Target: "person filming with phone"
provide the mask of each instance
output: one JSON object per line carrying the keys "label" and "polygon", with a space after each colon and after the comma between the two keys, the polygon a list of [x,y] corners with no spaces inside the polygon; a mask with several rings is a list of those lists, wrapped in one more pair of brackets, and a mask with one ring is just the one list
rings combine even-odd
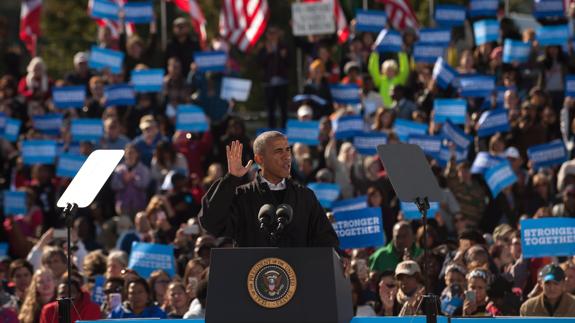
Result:
{"label": "person filming with phone", "polygon": [[491,278],[491,274],[487,271],[483,269],[475,269],[467,274],[467,290],[464,295],[465,297],[463,305],[463,316],[490,316],[486,308],[487,308],[488,300],[487,291]]}
{"label": "person filming with phone", "polygon": [[202,199],[202,209],[199,216],[200,224],[210,233],[216,236],[225,236],[234,239],[239,247],[267,247],[271,246],[288,247],[338,247],[339,242],[335,232],[313,191],[294,182],[290,177],[292,158],[291,148],[285,135],[276,131],[270,131],[260,134],[253,143],[255,161],[260,167],[255,179],[249,183],[242,185],[242,177],[248,173],[253,165],[251,160],[244,166],[242,162],[243,145],[238,141],[234,141],[226,147],[228,174],[213,183]]}

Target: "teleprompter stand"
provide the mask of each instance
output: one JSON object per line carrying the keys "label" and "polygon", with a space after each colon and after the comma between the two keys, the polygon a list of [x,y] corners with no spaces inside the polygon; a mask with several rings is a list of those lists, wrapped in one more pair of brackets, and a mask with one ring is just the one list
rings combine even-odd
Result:
{"label": "teleprompter stand", "polygon": [[419,146],[410,144],[390,144],[386,145],[381,145],[377,147],[378,154],[384,165],[391,183],[399,199],[403,202],[415,203],[422,217],[422,223],[424,230],[424,254],[423,269],[426,292],[421,301],[419,306],[423,311],[427,318],[427,323],[436,323],[438,312],[438,297],[431,292],[431,277],[428,277],[427,265],[429,249],[427,245],[427,212],[430,208],[429,201],[435,202],[439,202],[441,198],[441,191],[435,177],[432,172],[425,156],[423,152]]}

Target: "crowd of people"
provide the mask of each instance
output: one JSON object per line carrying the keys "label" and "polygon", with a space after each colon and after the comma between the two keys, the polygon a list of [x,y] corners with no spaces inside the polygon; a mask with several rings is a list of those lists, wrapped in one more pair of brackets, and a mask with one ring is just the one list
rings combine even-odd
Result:
{"label": "crowd of people", "polygon": [[[425,237],[420,221],[406,219],[379,157],[359,154],[350,140],[337,140],[331,123],[342,116],[361,115],[369,131],[387,134],[388,144],[401,141],[393,129],[396,120],[404,119],[427,125],[429,135],[440,135],[442,124],[434,121],[434,99],[461,97],[455,86],[439,87],[433,75],[433,64],[413,62],[413,47],[419,34],[412,28],[401,29],[403,44],[400,53],[378,53],[374,51],[375,33],[353,31],[345,44],[338,44],[335,36],[293,37],[277,26],[270,26],[252,53],[241,54],[219,36],[202,48],[185,17],[173,20],[173,36],[164,51],[158,48],[155,23],[151,23],[148,39],[121,31],[117,39],[105,25],[98,28],[97,46],[125,52],[124,69],[118,74],[88,68],[89,52],[80,52],[73,56],[74,70],[58,80],[49,74],[41,57],[32,58],[22,76],[14,68],[0,77],[0,113],[23,122],[16,142],[0,139],[0,188],[26,193],[26,214],[2,214],[1,240],[8,244],[8,253],[0,260],[0,321],[24,323],[57,322],[57,299],[67,293],[65,240],[60,233],[65,224],[55,203],[70,182],[70,178],[57,177],[54,164],[25,164],[22,158],[22,141],[33,139],[57,139],[62,151],[88,155],[96,149],[125,149],[125,155],[94,202],[88,208],[78,210],[72,227],[73,263],[71,293],[74,297],[73,321],[106,318],[202,318],[205,313],[211,248],[234,247],[231,238],[208,235],[197,220],[203,195],[213,182],[227,173],[226,146],[237,140],[243,144],[243,165],[253,158],[252,142],[255,137],[236,110],[238,103],[219,98],[222,76],[239,74],[237,55],[253,55],[259,64],[269,128],[284,128],[291,115],[301,121],[319,120],[319,145],[293,144],[291,178],[304,185],[314,182],[339,184],[341,200],[366,195],[369,207],[380,207],[387,242],[384,246],[340,251],[343,265],[352,287],[354,313],[358,316],[392,316],[421,314],[420,300],[427,291],[439,295],[438,312],[450,316],[575,316],[575,257],[524,258],[522,254],[520,219],[575,216],[575,163],[569,160],[558,166],[534,169],[527,155],[527,148],[562,138],[571,158],[575,133],[575,100],[565,95],[565,76],[575,72],[575,56],[572,46],[539,46],[533,29],[520,30],[510,18],[500,16],[500,41],[474,45],[470,21],[454,29],[445,59],[460,75],[480,73],[495,76],[497,84],[507,87],[503,97],[467,98],[467,119],[461,130],[474,139],[464,159],[456,159],[454,145],[446,167],[430,156],[429,162],[442,190],[442,200]],[[132,69],[166,68],[162,93],[138,93],[133,106],[108,106],[103,86],[128,82]],[[133,241],[174,245],[175,275],[159,270],[144,278],[127,266]],[[508,160],[518,180],[493,197],[482,175],[470,170],[479,151]],[[175,131],[175,116],[179,104],[193,103],[202,108],[209,120],[208,132]],[[52,88],[65,85],[86,85],[88,96],[84,108],[60,110],[51,103]],[[484,137],[476,136],[480,112],[500,107],[507,111],[511,131]],[[70,121],[79,118],[101,118],[105,131],[100,141],[74,142],[70,135]],[[191,53],[201,50],[223,50],[229,54],[225,72],[200,72]],[[502,63],[502,40],[509,38],[530,43],[529,62],[518,64]],[[329,85],[356,84],[361,92],[362,105],[344,105],[333,101]],[[33,117],[54,112],[65,114],[58,135],[48,135],[35,128]],[[295,48],[302,51],[306,68],[302,93],[292,93]],[[294,94],[308,94],[301,102],[290,99]],[[102,283],[103,297],[98,299],[95,287]],[[256,166],[243,179],[251,180],[257,172]],[[431,251],[424,259],[423,247]],[[161,56],[164,65],[155,65]]]}

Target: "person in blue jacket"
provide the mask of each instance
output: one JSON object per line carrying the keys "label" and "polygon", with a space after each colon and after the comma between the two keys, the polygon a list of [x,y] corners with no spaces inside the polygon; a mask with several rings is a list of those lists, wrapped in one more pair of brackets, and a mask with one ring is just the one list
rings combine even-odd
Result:
{"label": "person in blue jacket", "polygon": [[153,305],[152,301],[150,288],[145,279],[139,278],[129,282],[127,290],[127,301],[122,304],[111,311],[109,318],[115,319],[124,318],[158,318],[163,319],[167,318],[167,315],[160,307]]}

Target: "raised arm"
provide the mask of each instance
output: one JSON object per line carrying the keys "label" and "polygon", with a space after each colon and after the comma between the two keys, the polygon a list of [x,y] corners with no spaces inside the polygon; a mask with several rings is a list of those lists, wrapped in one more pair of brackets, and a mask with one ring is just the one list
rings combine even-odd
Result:
{"label": "raised arm", "polygon": [[382,80],[382,76],[380,70],[379,58],[379,54],[375,51],[370,54],[368,64],[368,69],[369,73],[373,80],[375,86],[378,87],[380,86]]}

